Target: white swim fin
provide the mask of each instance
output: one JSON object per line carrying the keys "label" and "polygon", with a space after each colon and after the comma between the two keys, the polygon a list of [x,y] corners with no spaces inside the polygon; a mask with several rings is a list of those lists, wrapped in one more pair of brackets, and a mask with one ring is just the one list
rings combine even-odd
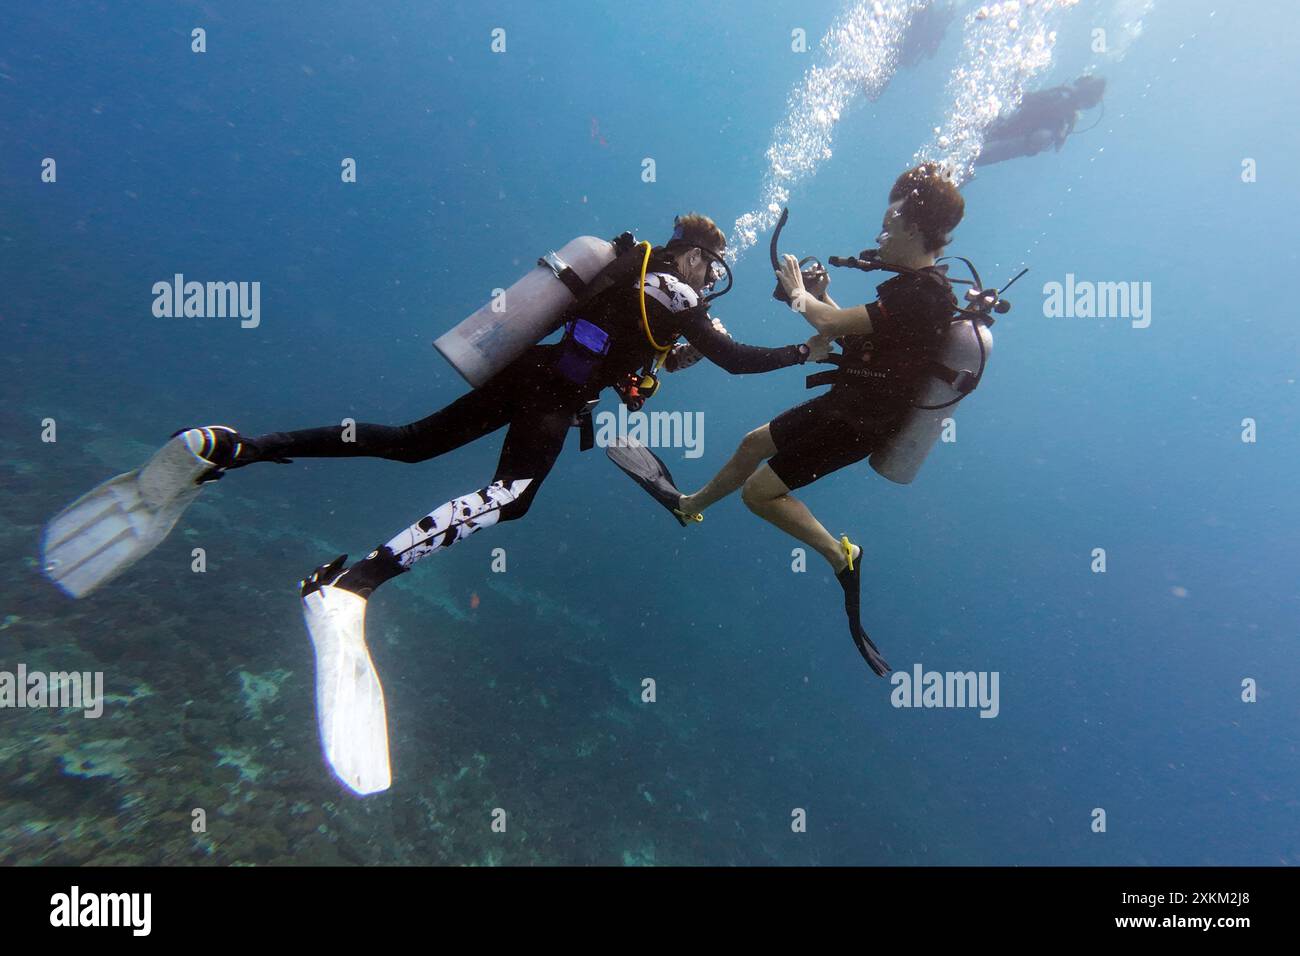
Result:
{"label": "white swim fin", "polygon": [[142,468],[116,476],[82,496],[49,521],[43,534],[43,565],[46,575],[70,596],[79,599],[120,574],[159,545],[200,492],[204,481],[220,476],[221,468],[211,460],[218,445],[236,433],[223,425],[185,430],[172,438]]}
{"label": "white swim fin", "polygon": [[346,555],[315,571],[302,585],[304,617],[315,649],[317,714],[322,746],[327,760],[338,779],[361,796],[389,789],[391,782],[385,703],[381,684],[365,643],[364,624],[367,599],[330,583],[341,575]]}

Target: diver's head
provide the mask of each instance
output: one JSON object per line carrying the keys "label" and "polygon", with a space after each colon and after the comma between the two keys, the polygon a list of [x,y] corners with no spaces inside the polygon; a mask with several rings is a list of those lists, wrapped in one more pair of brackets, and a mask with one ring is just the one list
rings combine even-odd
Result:
{"label": "diver's head", "polygon": [[877,239],[880,259],[889,264],[917,268],[933,265],[936,257],[950,240],[950,235],[964,216],[964,201],[955,184],[937,163],[926,163],[908,170],[897,179],[890,192],[881,232]]}
{"label": "diver's head", "polygon": [[1090,109],[1098,105],[1102,100],[1106,86],[1106,81],[1102,77],[1094,75],[1083,75],[1073,82],[1072,98],[1076,109],[1083,110]]}
{"label": "diver's head", "polygon": [[689,213],[675,218],[673,236],[663,248],[671,257],[681,278],[699,292],[711,287],[720,277],[722,254],[726,246],[726,236],[711,218],[697,213]]}

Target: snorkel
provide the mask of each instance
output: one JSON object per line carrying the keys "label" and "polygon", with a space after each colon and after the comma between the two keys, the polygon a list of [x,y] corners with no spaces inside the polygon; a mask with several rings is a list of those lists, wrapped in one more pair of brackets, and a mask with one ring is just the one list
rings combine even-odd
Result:
{"label": "snorkel", "polygon": [[[798,262],[805,289],[816,298],[820,299],[825,292],[829,281],[829,277],[823,264],[814,256],[808,256]],[[773,271],[779,273],[781,269],[778,251],[778,244],[781,233],[788,220],[789,208],[785,207],[773,232],[770,244],[770,259]],[[789,304],[790,298],[779,279],[773,294],[774,300]]]}

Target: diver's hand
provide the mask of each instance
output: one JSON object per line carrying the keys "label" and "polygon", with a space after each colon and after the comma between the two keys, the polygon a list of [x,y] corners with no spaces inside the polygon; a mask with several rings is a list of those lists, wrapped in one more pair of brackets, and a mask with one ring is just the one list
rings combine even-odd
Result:
{"label": "diver's hand", "polygon": [[710,316],[711,322],[714,329],[719,333],[730,337],[729,333],[719,318]]}
{"label": "diver's hand", "polygon": [[814,362],[825,362],[830,352],[830,342],[823,334],[816,334],[807,340],[806,344],[809,349],[809,356],[808,360]]}
{"label": "diver's hand", "polygon": [[806,292],[803,282],[802,274],[797,260],[793,255],[787,254],[782,257],[780,270],[776,274],[783,288],[790,300],[791,307],[797,311],[804,311],[795,304]]}

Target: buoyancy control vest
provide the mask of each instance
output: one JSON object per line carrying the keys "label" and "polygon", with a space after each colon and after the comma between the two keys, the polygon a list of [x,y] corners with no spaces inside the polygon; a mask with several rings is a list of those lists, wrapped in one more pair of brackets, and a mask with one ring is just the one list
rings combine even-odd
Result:
{"label": "buoyancy control vest", "polygon": [[[953,312],[946,320],[946,328],[922,354],[910,356],[906,366],[907,373],[918,377],[908,385],[911,393],[896,431],[870,456],[869,463],[881,476],[899,483],[911,483],[942,432],[947,411],[976,389],[982,379],[993,342],[990,329],[994,322],[993,314],[1006,314],[1011,305],[1001,294],[1029,270],[1023,270],[1000,289],[985,289],[974,265],[963,257],[944,257],[964,263],[971,272],[972,280],[953,279],[939,269],[914,270],[881,262],[874,250],[866,250],[857,257],[829,257],[830,265],[869,271],[882,270],[948,284],[956,283],[969,286],[965,293],[966,307],[959,306],[953,297]],[[837,369],[808,376],[808,388],[826,384],[852,387],[877,359],[874,353],[869,362],[851,354],[853,345],[866,344],[867,336],[860,342],[849,343],[848,356],[835,356]]]}

